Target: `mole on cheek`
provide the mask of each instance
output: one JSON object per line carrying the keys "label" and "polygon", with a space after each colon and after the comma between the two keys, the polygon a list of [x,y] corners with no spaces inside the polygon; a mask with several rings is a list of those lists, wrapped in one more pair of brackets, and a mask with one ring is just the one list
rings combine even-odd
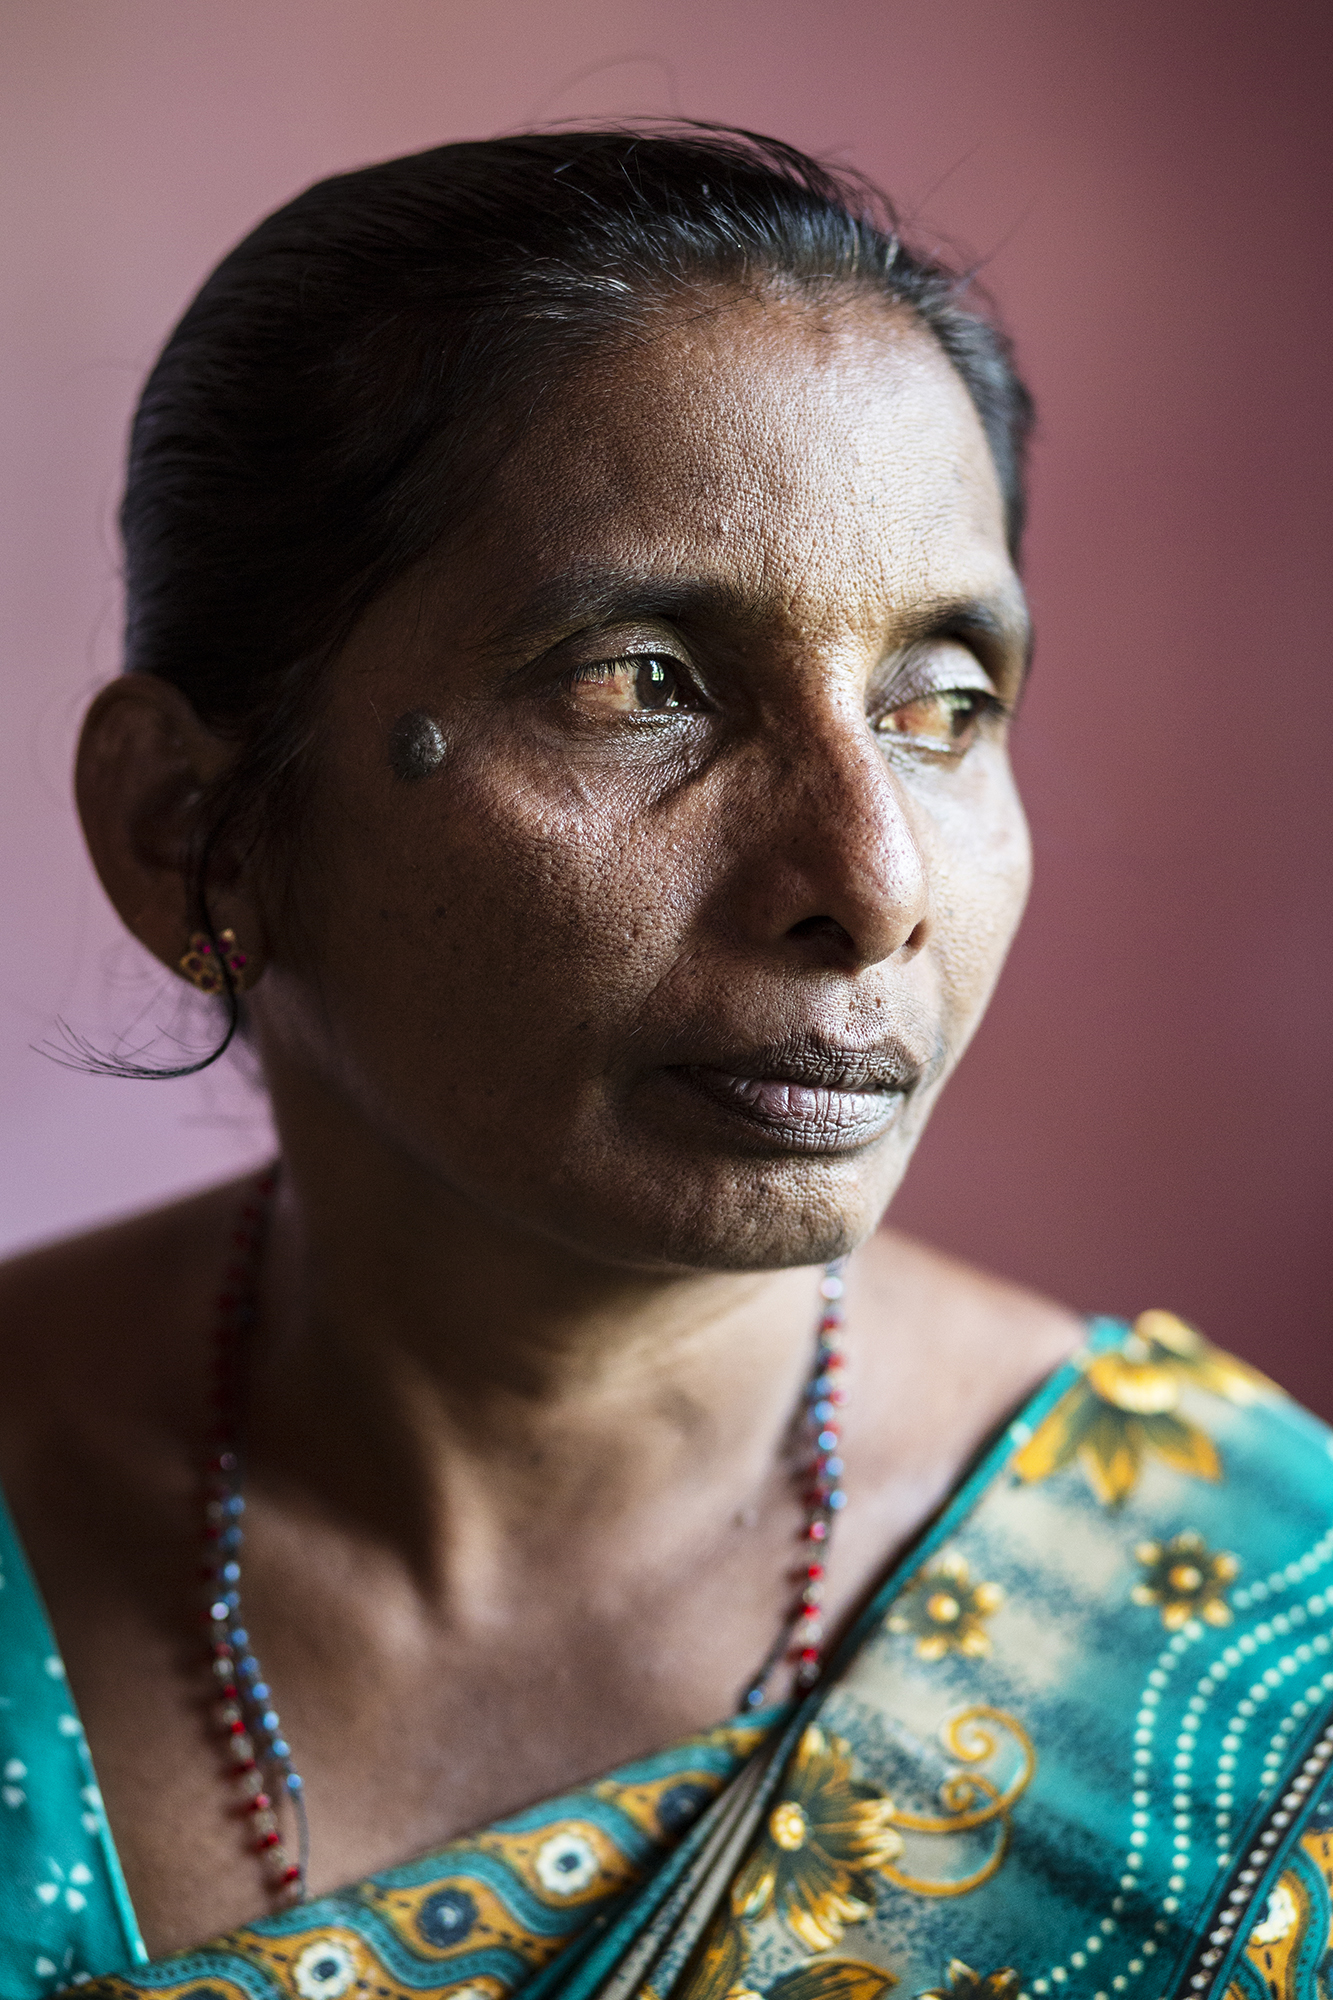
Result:
{"label": "mole on cheek", "polygon": [[390,766],[397,777],[407,782],[426,778],[439,767],[447,752],[447,741],[438,721],[424,710],[412,710],[400,716],[389,731],[388,752]]}

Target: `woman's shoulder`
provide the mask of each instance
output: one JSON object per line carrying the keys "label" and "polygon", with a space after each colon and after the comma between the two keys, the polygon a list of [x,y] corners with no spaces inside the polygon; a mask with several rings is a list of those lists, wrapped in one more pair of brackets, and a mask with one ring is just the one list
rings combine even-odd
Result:
{"label": "woman's shoulder", "polygon": [[1226,1353],[1171,1311],[1153,1308],[1121,1317],[1083,1315],[1018,1285],[984,1274],[894,1232],[883,1231],[861,1254],[860,1294],[853,1301],[865,1327],[866,1392],[876,1411],[885,1464],[919,1458],[918,1479],[943,1489],[949,1465],[933,1465],[942,1448],[956,1473],[1007,1426],[1014,1435],[1013,1471],[1022,1483],[1066,1482],[1115,1510],[1168,1474],[1207,1486],[1224,1513],[1254,1507],[1276,1518],[1333,1516],[1333,1440],[1327,1427],[1248,1362]]}
{"label": "woman's shoulder", "polygon": [[33,1305],[77,1309],[88,1285],[110,1280],[161,1290],[175,1275],[196,1269],[202,1261],[216,1264],[227,1227],[236,1212],[249,1177],[221,1182],[172,1201],[29,1248],[0,1260],[0,1325],[7,1330]]}
{"label": "woman's shoulder", "polygon": [[1003,1350],[1017,1372],[1066,1359],[1086,1334],[1086,1318],[1076,1310],[1018,1281],[981,1269],[895,1229],[883,1225],[856,1256],[865,1278],[865,1296],[878,1322],[930,1326],[932,1345],[962,1354],[980,1346],[997,1359]]}
{"label": "woman's shoulder", "polygon": [[1333,1432],[1251,1364],[1214,1346],[1195,1327],[1169,1311],[1152,1308],[1132,1320],[1093,1319],[1075,1378],[1016,1452],[1013,1465],[1020,1482],[1035,1484],[1074,1469],[1100,1505],[1118,1511],[1164,1479],[1172,1492],[1182,1479],[1195,1501],[1262,1540],[1298,1518],[1321,1543],[1320,1563],[1333,1553],[1333,1533],[1324,1533],[1333,1517]]}
{"label": "woman's shoulder", "polygon": [[1079,1349],[1086,1337],[1086,1323],[1076,1311],[1014,1282],[977,1269],[897,1231],[882,1227],[855,1255],[849,1281],[849,1323],[856,1341],[858,1397],[873,1409],[887,1464],[922,1458],[917,1478],[928,1488],[946,1486],[987,1438]]}
{"label": "woman's shoulder", "polygon": [[206,1330],[229,1222],[238,1200],[239,1183],[227,1183],[153,1210],[29,1250],[0,1263],[0,1472],[6,1475],[25,1447],[36,1445],[49,1426],[78,1431],[86,1423],[98,1424],[131,1403],[144,1414],[172,1399],[179,1368],[190,1363]]}

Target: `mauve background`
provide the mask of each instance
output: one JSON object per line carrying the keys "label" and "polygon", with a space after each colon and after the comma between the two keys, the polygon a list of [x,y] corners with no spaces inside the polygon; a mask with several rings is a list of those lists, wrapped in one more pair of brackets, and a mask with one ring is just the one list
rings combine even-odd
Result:
{"label": "mauve background", "polygon": [[67,771],[80,705],[117,664],[116,505],[126,416],[157,344],[212,262],[263,213],[315,177],[394,152],[547,118],[674,110],[751,125],[849,160],[888,184],[920,225],[983,257],[1043,410],[1027,571],[1041,635],[1037,676],[1017,741],[1039,852],[1035,899],[993,1011],[927,1139],[894,1217],[939,1243],[1094,1309],[1171,1305],[1333,1415],[1329,1330],[1330,657],[1329,60],[1333,13],[1326,5],[1082,4],[1073,0],[300,0],[9,0],[0,16],[3,290],[0,828],[0,1250],[58,1233],[233,1171],[265,1150],[263,1108],[235,1074],[168,1086],[73,1076],[31,1052],[62,1015],[95,1040],[177,1018],[177,1003],[105,911],[69,810]]}

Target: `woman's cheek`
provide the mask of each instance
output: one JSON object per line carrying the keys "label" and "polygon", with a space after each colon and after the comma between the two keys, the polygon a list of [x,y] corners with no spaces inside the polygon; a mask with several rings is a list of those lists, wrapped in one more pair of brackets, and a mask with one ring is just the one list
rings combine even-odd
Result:
{"label": "woman's cheek", "polygon": [[1032,852],[1027,823],[1007,759],[986,771],[972,799],[953,797],[934,819],[935,847],[933,866],[934,947],[948,1014],[946,1032],[959,1055],[977,1026],[996,983],[1024,911],[1031,882]]}
{"label": "woman's cheek", "polygon": [[530,1002],[548,1023],[570,1011],[585,1015],[589,1003],[605,1012],[607,1000],[651,985],[677,911],[670,878],[670,857],[660,852],[655,828],[630,811],[565,796],[556,800],[497,789],[489,798],[476,798],[465,818],[455,885],[446,893],[449,942],[455,945],[461,933],[473,939],[483,989],[508,976],[528,990]]}

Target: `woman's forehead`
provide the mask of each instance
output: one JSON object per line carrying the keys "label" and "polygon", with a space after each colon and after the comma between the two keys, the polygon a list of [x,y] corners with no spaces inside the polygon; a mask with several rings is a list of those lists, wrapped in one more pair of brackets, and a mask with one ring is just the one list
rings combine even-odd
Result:
{"label": "woman's forehead", "polygon": [[1006,550],[1003,504],[986,440],[968,394],[931,334],[874,303],[819,313],[786,301],[767,307],[747,301],[735,312],[679,319],[660,335],[587,370],[552,395],[497,476],[496,506],[486,510],[511,579],[517,556],[536,606],[546,583],[579,573],[634,578],[709,577],[734,612],[775,599],[840,601],[850,614],[859,599],[975,596],[1016,586]]}

